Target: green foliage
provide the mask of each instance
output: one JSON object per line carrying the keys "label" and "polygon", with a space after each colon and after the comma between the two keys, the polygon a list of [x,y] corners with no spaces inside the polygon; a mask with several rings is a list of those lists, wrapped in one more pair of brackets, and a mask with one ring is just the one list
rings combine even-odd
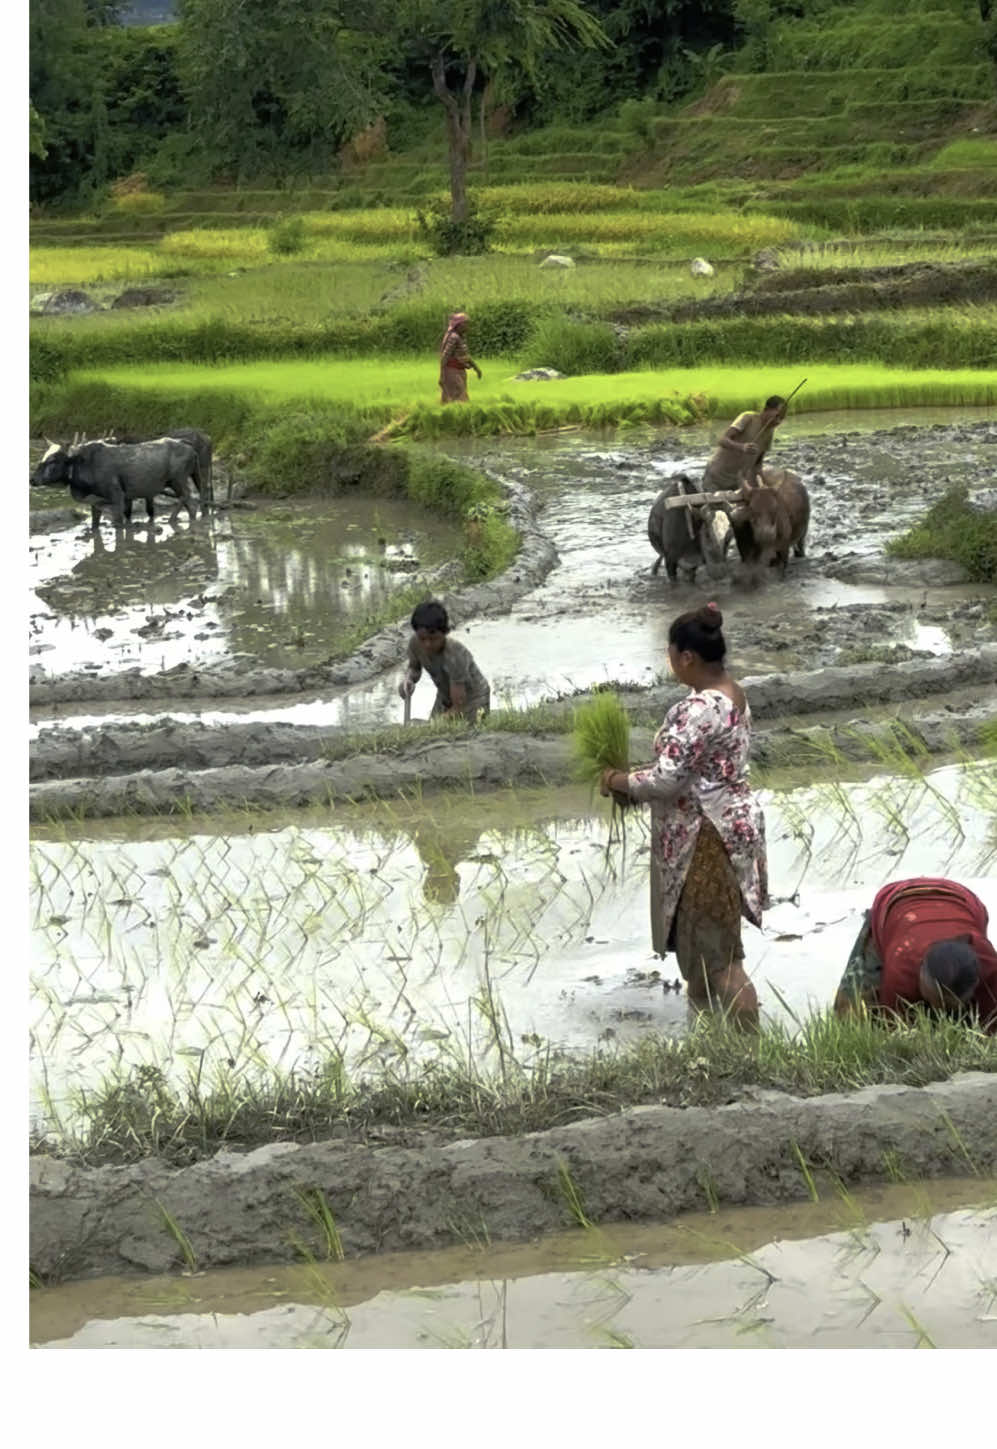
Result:
{"label": "green foliage", "polygon": [[[707,1012],[683,1038],[654,1033],[625,1046],[572,1055],[544,1050],[529,1065],[506,1056],[500,1077],[492,1076],[465,1051],[354,1079],[343,1073],[341,1059],[333,1054],[308,1071],[233,1068],[210,1083],[192,1075],[184,1085],[166,1087],[146,1080],[150,1069],[138,1068],[105,1083],[81,1101],[79,1129],[58,1148],[61,1153],[91,1163],[127,1163],[157,1154],[176,1166],[207,1157],[232,1144],[244,1150],[276,1141],[318,1142],[343,1129],[361,1138],[383,1125],[433,1127],[460,1138],[528,1132],[636,1104],[715,1105],[729,1102],[738,1089],[764,1087],[803,1096],[852,1090],[878,1083],[928,1084],[967,1070],[997,1072],[997,1038],[951,1020],[933,1021],[921,1013],[911,1024],[883,1025],[868,1015],[842,1018],[823,1011],[790,1028],[768,1025],[757,1038]],[[32,1144],[32,1150],[53,1151],[47,1142]],[[795,1165],[787,1149],[786,1170]]]}
{"label": "green foliage", "polygon": [[330,165],[338,147],[354,132],[375,120],[384,84],[380,63],[385,45],[384,37],[351,29],[356,10],[339,0],[185,0],[180,31],[180,72],[192,122],[215,171],[244,177],[266,171],[283,177],[298,169]]}
{"label": "green foliage", "polygon": [[651,97],[640,99],[631,98],[622,102],[619,108],[619,116],[621,129],[628,138],[640,144],[649,145],[653,143],[655,136],[654,119],[658,108]]}
{"label": "green foliage", "polygon": [[568,376],[590,373],[609,373],[621,370],[624,350],[610,325],[596,322],[575,322],[562,317],[542,318],[530,336],[521,358],[523,369],[545,366],[554,368]]}
{"label": "green foliage", "polygon": [[966,488],[949,489],[928,511],[923,519],[906,533],[888,545],[888,551],[899,558],[923,558],[927,557],[951,559],[963,565],[973,581],[992,582],[997,580],[997,512],[984,510],[969,503]]}
{"label": "green foliage", "polygon": [[480,210],[472,201],[468,201],[463,218],[455,219],[449,206],[435,199],[424,210],[416,209],[416,217],[419,233],[437,256],[479,255],[489,251],[496,224],[494,217]]}
{"label": "green foliage", "polygon": [[622,771],[630,771],[630,721],[618,695],[610,690],[601,690],[574,711],[572,749],[576,762],[579,779],[594,786],[599,783],[603,771],[610,768]]}
{"label": "green foliage", "polygon": [[301,253],[306,247],[306,232],[304,220],[299,216],[284,217],[269,229],[267,236],[268,250],[276,256],[289,256]]}

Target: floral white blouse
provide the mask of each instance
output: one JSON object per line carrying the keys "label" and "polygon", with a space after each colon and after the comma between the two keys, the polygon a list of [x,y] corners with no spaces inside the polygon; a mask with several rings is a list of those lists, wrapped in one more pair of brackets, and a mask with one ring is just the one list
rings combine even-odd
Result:
{"label": "floral white blouse", "polygon": [[634,800],[651,804],[652,852],[659,883],[657,906],[662,941],[666,939],[696,845],[701,819],[707,816],[721,836],[740,886],[743,916],[758,927],[768,902],[767,863],[763,812],[749,785],[747,774],[751,727],[750,708],[740,711],[721,690],[693,691],[670,709],[654,740],[655,764],[629,774],[629,793]]}

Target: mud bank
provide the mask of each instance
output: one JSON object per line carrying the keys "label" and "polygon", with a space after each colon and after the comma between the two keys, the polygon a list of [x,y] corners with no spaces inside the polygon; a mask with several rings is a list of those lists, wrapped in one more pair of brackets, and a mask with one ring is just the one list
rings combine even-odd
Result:
{"label": "mud bank", "polygon": [[[50,678],[32,678],[28,695],[33,706],[126,699],[253,696],[293,694],[358,683],[379,674],[402,658],[410,632],[407,619],[381,629],[344,660],[298,669],[246,668],[234,660],[214,667],[192,667],[186,663],[150,676],[136,669],[103,676],[81,671]],[[458,619],[503,612],[520,597],[540,585],[559,559],[554,545],[536,526],[536,506],[528,491],[514,482],[496,478],[508,497],[510,522],[522,539],[514,564],[497,578],[439,594],[453,617]]]}
{"label": "mud bank", "polygon": [[[570,739],[565,733],[473,731],[458,737],[419,734],[376,752],[363,752],[362,740],[341,730],[258,722],[224,726],[167,723],[106,727],[86,731],[46,730],[32,746],[30,805],[32,819],[56,819],[81,811],[89,817],[169,812],[183,799],[186,808],[209,811],[239,805],[265,809],[398,794],[406,791],[568,781],[574,772]],[[914,660],[891,666],[872,664],[744,680],[756,720],[772,721],[754,732],[753,759],[764,765],[806,764],[835,753],[851,760],[877,759],[876,743],[889,735],[889,720],[827,718],[855,707],[898,706],[907,749],[930,754],[978,749],[982,727],[996,716],[997,644],[943,659]],[[622,695],[630,711],[659,719],[683,691],[671,687]],[[631,746],[635,759],[651,756],[652,726],[634,727]],[[568,716],[577,700],[549,707],[552,713]],[[917,704],[919,696],[941,696],[934,706]]]}
{"label": "mud bank", "polygon": [[832,1171],[847,1184],[884,1178],[887,1161],[909,1178],[942,1176],[967,1167],[985,1176],[997,1169],[997,1077],[974,1072],[923,1088],[890,1086],[806,1099],[771,1093],[716,1109],[648,1106],[520,1137],[467,1140],[421,1147],[369,1147],[335,1141],[312,1145],[277,1144],[243,1155],[223,1152],[206,1162],[174,1171],[156,1159],[122,1167],[86,1168],[42,1155],[30,1161],[30,1254],[32,1270],[42,1278],[76,1278],[133,1271],[161,1272],[183,1264],[177,1240],[166,1225],[166,1213],[182,1231],[199,1268],[299,1259],[298,1240],[320,1259],[328,1254],[302,1199],[329,1205],[346,1257],[466,1242],[469,1230],[486,1241],[520,1240],[571,1225],[558,1167],[567,1167],[591,1221],[656,1221],[709,1203],[760,1204],[804,1199],[808,1191],[799,1161]]}

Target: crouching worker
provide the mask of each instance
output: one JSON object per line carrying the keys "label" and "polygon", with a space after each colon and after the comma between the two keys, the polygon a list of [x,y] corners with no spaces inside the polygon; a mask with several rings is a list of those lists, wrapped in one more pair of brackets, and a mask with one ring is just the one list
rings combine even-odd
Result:
{"label": "crouching worker", "polygon": [[987,936],[988,912],[974,892],[948,879],[923,877],[889,883],[877,893],[854,944],[835,1001],[835,1011],[842,1016],[861,1006],[899,1014],[919,1004],[955,1016],[976,1015],[987,1031],[997,1033],[997,951]]}
{"label": "crouching worker", "polygon": [[403,699],[411,696],[424,668],[436,686],[437,693],[430,717],[441,715],[461,716],[471,722],[488,715],[490,707],[490,687],[467,647],[448,637],[450,628],[446,608],[437,601],[426,601],[416,607],[411,617],[412,636],[408,648],[408,667],[398,692]]}

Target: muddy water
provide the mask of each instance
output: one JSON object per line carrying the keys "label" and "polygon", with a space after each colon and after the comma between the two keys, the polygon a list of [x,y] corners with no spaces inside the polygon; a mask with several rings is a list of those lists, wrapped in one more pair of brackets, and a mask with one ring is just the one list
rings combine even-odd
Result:
{"label": "muddy water", "polygon": [[389,1255],[359,1262],[213,1271],[193,1276],[94,1280],[32,1291],[31,1344],[52,1348],[327,1348],[997,1347],[997,1184],[977,1178],[838,1193],[825,1185],[820,1201],[772,1208],[724,1209],[714,1214],[686,1215],[661,1226],[615,1225],[562,1234],[520,1247],[492,1248],[468,1232],[467,1247],[435,1253]]}
{"label": "muddy water", "polygon": [[[842,414],[793,420],[780,433],[773,461],[796,467],[810,481],[813,507],[808,560],[794,561],[787,580],[749,589],[735,567],[725,581],[670,585],[665,576],[648,577],[654,557],[646,538],[647,510],[665,480],[680,470],[699,475],[718,427],[657,434],[656,440],[606,446],[583,434],[447,446],[445,450],[526,485],[543,505],[540,524],[559,549],[560,562],[540,587],[525,595],[506,615],[459,621],[454,636],[469,646],[491,682],[493,705],[521,706],[610,680],[652,684],[664,672],[668,625],[676,612],[713,597],[725,610],[734,671],[746,674],[850,662],[884,646],[935,654],[991,636],[985,601],[993,591],[937,581],[949,575],[885,569],[881,552],[887,540],[907,527],[949,481],[992,488],[996,461],[991,429],[965,425],[856,433],[869,417]],[[261,710],[259,700],[200,711],[169,711],[173,718],[219,723],[238,718],[366,728],[401,719],[395,687],[402,667],[394,672],[320,697],[282,698]],[[242,652],[301,664],[311,656],[290,637],[279,612],[271,617],[285,631],[274,641],[260,605],[248,641],[244,630],[235,647]],[[90,714],[66,705],[45,716],[84,727],[98,719],[150,719],[163,712],[115,704],[112,711]],[[314,612],[300,614],[300,631],[326,640],[324,591],[316,587]],[[86,657],[108,668],[124,642],[118,635],[97,653],[88,624]],[[183,631],[205,634],[205,627],[173,618],[166,632],[177,634],[169,663],[184,657]],[[424,678],[413,697],[413,717],[427,718],[435,693]],[[46,669],[65,669],[68,655],[45,654]],[[50,624],[41,620],[37,643],[48,645]],[[854,431],[827,436],[834,424]],[[219,639],[214,646],[224,653],[233,643]],[[160,667],[151,643],[145,653]],[[265,532],[266,516],[254,521]]]}
{"label": "muddy water", "polygon": [[[183,833],[174,822],[130,823],[125,837],[108,828],[92,839],[41,831],[32,848],[33,996],[31,1024],[34,1121],[40,1126],[71,1115],[71,1095],[123,1067],[154,1066],[174,1080],[226,1067],[309,1066],[340,1052],[354,1074],[454,1051],[488,1061],[499,1037],[524,1062],[550,1047],[577,1050],[688,1027],[685,993],[663,990],[662,979],[677,980],[673,957],[661,962],[651,955],[647,914],[647,828],[641,816],[630,821],[625,842],[607,846],[607,813],[590,811],[587,792],[506,792],[412,806],[298,815],[293,825],[235,817]],[[746,960],[767,1018],[787,1020],[830,1002],[861,917],[879,883],[921,873],[952,875],[971,883],[997,915],[994,824],[997,782],[993,764],[937,770],[922,780],[879,778],[861,783],[765,793],[772,895],[799,898],[769,911],[762,932],[745,925]]]}
{"label": "muddy water", "polygon": [[197,666],[234,658],[281,667],[300,667],[327,658],[345,630],[383,606],[389,597],[417,580],[434,578],[454,557],[460,542],[453,527],[399,499],[354,498],[348,495],[337,499],[260,503],[258,511],[236,510],[176,526],[139,524],[118,538],[108,526],[91,538],[88,524],[31,539],[31,663],[49,674],[90,666],[155,672],[183,662]]}

